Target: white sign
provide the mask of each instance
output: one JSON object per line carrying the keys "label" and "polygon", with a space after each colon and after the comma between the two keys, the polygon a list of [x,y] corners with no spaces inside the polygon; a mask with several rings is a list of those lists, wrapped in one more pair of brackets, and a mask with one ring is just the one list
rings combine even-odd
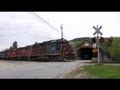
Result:
{"label": "white sign", "polygon": [[96,43],[94,43],[93,46],[93,48],[96,48]]}
{"label": "white sign", "polygon": [[86,42],[85,46],[89,46],[88,42],[87,44]]}

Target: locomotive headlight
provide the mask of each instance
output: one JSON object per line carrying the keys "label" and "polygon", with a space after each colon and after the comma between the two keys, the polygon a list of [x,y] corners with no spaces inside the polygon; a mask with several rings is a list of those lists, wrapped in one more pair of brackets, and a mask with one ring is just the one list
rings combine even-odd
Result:
{"label": "locomotive headlight", "polygon": [[74,51],[73,53],[75,53]]}

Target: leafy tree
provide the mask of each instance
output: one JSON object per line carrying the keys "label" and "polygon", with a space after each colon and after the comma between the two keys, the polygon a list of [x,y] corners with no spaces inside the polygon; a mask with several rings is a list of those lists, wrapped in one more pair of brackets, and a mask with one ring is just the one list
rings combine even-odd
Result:
{"label": "leafy tree", "polygon": [[107,48],[112,47],[113,37],[109,37],[111,38],[108,38],[107,43],[107,47],[109,47]]}
{"label": "leafy tree", "polygon": [[107,52],[111,52],[109,50],[110,47],[112,47],[113,37],[108,37],[110,38],[105,38],[105,41],[102,43],[100,43],[101,48],[105,51]]}
{"label": "leafy tree", "polygon": [[120,37],[115,37],[113,40],[113,41],[110,48],[109,49],[110,52],[112,57],[113,61],[120,61]]}
{"label": "leafy tree", "polygon": [[18,47],[17,42],[18,41],[14,41],[12,46],[14,50],[15,49]]}

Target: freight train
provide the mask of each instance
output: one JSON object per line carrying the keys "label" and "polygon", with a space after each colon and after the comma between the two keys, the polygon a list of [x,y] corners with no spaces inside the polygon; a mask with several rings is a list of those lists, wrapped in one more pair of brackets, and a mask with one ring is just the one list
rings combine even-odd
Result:
{"label": "freight train", "polygon": [[37,43],[32,45],[29,45],[27,46],[14,49],[2,51],[0,53],[0,59],[9,60],[29,60],[36,61],[34,60],[43,61],[54,61],[52,60],[57,61],[70,61],[68,60],[76,58],[73,56],[75,56],[73,50],[69,44],[67,40],[63,39],[59,39],[55,40],[45,41],[41,43]]}

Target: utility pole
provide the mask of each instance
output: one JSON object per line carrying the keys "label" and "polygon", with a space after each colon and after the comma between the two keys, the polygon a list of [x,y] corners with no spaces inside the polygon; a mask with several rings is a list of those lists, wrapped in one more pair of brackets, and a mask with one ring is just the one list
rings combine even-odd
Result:
{"label": "utility pole", "polygon": [[[97,31],[97,51],[98,61],[98,65],[100,63],[99,54],[99,35]],[[98,24],[97,27],[98,29]]]}
{"label": "utility pole", "polygon": [[96,36],[97,42],[97,59],[99,65],[100,61],[99,50],[99,34],[103,35],[102,34],[100,31],[100,30],[102,27],[101,25],[98,29],[98,24],[97,27],[93,26],[93,28],[97,31],[92,34],[95,35],[97,34],[97,38]]}
{"label": "utility pole", "polygon": [[64,48],[63,43],[63,27],[62,23],[60,27],[61,29],[61,42],[62,40],[61,45],[61,60],[65,61],[64,60],[64,58],[63,54],[64,56],[63,51]]}
{"label": "utility pole", "polygon": [[63,26],[62,23],[60,29],[61,27],[61,38],[63,41]]}

